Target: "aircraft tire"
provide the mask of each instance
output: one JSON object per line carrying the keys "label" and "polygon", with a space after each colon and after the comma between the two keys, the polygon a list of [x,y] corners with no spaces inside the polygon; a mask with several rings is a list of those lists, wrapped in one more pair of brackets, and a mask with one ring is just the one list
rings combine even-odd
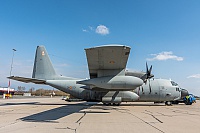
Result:
{"label": "aircraft tire", "polygon": [[185,104],[188,105],[192,105],[192,102],[186,101]]}
{"label": "aircraft tire", "polygon": [[119,103],[103,103],[103,105],[109,106],[113,105],[114,106],[119,106],[121,104]]}
{"label": "aircraft tire", "polygon": [[119,106],[121,104],[119,103],[113,103],[113,106]]}
{"label": "aircraft tire", "polygon": [[172,101],[172,104],[179,104],[179,102],[177,101]]}
{"label": "aircraft tire", "polygon": [[167,101],[166,100],[165,105],[170,106],[172,105],[172,102],[171,101]]}
{"label": "aircraft tire", "polygon": [[110,103],[103,103],[103,105],[110,106],[112,104]]}

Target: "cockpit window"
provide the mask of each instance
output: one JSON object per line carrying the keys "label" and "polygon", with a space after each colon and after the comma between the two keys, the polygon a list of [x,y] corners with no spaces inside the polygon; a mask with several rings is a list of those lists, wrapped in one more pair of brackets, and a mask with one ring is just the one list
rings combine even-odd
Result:
{"label": "cockpit window", "polygon": [[178,84],[176,82],[172,81],[171,82],[172,86],[178,86]]}

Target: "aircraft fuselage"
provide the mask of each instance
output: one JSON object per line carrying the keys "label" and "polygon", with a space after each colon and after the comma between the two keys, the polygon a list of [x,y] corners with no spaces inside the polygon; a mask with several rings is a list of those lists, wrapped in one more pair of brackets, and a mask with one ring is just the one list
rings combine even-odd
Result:
{"label": "aircraft fuselage", "polygon": [[150,84],[149,81],[148,81],[141,86],[136,89],[132,91],[99,91],[88,89],[84,89],[84,85],[79,84],[75,83],[79,80],[48,80],[47,79],[46,84],[56,88],[72,95],[73,97],[81,99],[88,101],[101,101],[107,103],[118,103],[125,102],[140,101],[157,102],[172,101],[181,97],[181,93],[179,88],[178,86],[174,86],[172,85],[170,80],[160,79],[153,79],[155,80],[150,80]]}

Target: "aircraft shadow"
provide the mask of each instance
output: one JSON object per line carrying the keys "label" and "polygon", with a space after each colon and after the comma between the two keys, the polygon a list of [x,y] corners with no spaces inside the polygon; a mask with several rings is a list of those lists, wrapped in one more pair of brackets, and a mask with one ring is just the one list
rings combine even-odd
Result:
{"label": "aircraft shadow", "polygon": [[111,106],[107,106],[102,104],[98,104],[94,106],[100,106],[109,107],[113,107],[126,106],[167,106],[165,104],[161,103],[157,104],[147,103],[140,103],[142,104],[138,103],[133,103],[125,104],[127,103],[122,103],[118,106],[112,106],[114,105]]}
{"label": "aircraft shadow", "polygon": [[164,104],[136,104],[132,103],[134,104],[130,103],[132,104],[122,104],[119,106],[167,106]]}
{"label": "aircraft shadow", "polygon": [[[81,113],[80,111],[84,109],[86,109],[96,104],[97,103],[91,103],[83,102],[85,103],[68,104],[64,104],[64,106],[63,106],[49,110],[35,114],[21,118],[19,118],[23,121],[30,122],[49,122],[56,123],[56,120],[74,113]],[[52,104],[36,104],[39,105],[52,105]],[[53,104],[53,106],[54,105],[56,104]]]}
{"label": "aircraft shadow", "polygon": [[10,103],[0,104],[0,106],[5,106],[18,105],[34,105],[40,103],[38,102],[27,102],[25,103]]}
{"label": "aircraft shadow", "polygon": [[[20,119],[20,120],[28,122],[49,122],[56,123],[56,119],[57,120],[64,117],[74,113],[99,113],[103,114],[106,113],[110,113],[109,110],[116,109],[118,109],[118,106],[106,106],[102,104],[96,104],[99,102],[86,102],[76,103],[78,102],[72,103],[59,104],[55,103],[46,103],[32,102],[29,102],[25,103],[11,103],[1,104],[0,106],[20,105],[39,105],[48,106],[57,105],[62,107],[55,108],[35,114],[21,118]],[[132,103],[128,104],[122,104],[119,106],[166,106],[163,104],[137,104]],[[84,109],[87,109],[89,108],[93,109],[89,111],[84,111]],[[96,106],[93,106],[94,105]],[[92,106],[94,107],[91,107]],[[98,110],[95,110],[96,109]]]}

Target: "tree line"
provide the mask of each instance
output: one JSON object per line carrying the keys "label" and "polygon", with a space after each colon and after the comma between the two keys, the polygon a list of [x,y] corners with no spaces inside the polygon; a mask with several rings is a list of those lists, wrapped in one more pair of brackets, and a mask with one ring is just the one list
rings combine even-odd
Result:
{"label": "tree line", "polygon": [[31,89],[26,90],[26,88],[21,86],[18,86],[17,89],[14,94],[17,95],[23,95],[25,93],[31,93],[32,96],[52,96],[50,95],[55,96],[68,96],[70,95],[66,93],[56,89],[54,90],[46,89],[42,88],[36,89],[33,87],[29,88]]}

